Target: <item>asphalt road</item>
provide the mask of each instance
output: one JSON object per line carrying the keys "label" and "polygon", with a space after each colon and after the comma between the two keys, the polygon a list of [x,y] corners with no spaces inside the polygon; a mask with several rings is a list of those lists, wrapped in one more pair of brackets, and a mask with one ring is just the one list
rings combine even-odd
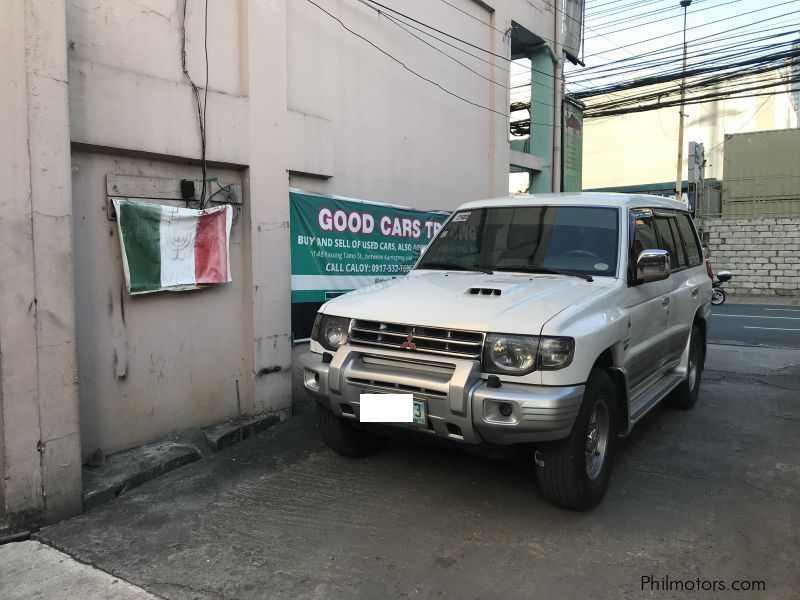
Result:
{"label": "asphalt road", "polygon": [[[800,553],[800,438],[796,435],[800,414],[800,350],[711,345],[698,404],[691,412],[657,406],[621,444],[609,490],[604,502],[590,513],[575,513],[550,506],[537,491],[528,455],[515,460],[491,459],[425,445],[391,442],[381,453],[364,460],[343,459],[323,446],[316,428],[316,413],[309,409],[242,444],[169,473],[84,514],[42,531],[37,537],[76,558],[166,599],[348,599],[585,599],[784,599],[797,597],[800,581],[797,558]],[[650,582],[681,581],[703,586],[722,581],[726,591],[664,591],[642,582],[648,576]],[[733,581],[745,581],[764,588],[758,592],[730,592]]]}
{"label": "asphalt road", "polygon": [[711,343],[778,347],[783,348],[800,348],[800,306],[733,304],[724,304],[713,308],[713,315],[709,339]]}

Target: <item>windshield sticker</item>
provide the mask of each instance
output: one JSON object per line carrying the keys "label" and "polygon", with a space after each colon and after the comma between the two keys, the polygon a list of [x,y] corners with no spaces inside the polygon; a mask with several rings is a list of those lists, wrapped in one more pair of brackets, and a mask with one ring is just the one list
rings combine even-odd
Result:
{"label": "windshield sticker", "polygon": [[455,215],[452,220],[454,222],[464,222],[468,220],[471,214],[471,212],[460,212]]}
{"label": "windshield sticker", "polygon": [[609,266],[608,264],[604,263],[597,263],[595,264],[594,265],[594,269],[599,271],[603,271],[608,270]]}

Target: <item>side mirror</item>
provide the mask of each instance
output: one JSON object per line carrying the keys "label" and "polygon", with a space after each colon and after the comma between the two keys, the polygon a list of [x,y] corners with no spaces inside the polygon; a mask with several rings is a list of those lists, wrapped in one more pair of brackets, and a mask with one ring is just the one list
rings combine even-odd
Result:
{"label": "side mirror", "polygon": [[641,252],[637,260],[636,269],[636,282],[640,284],[664,280],[668,278],[671,274],[670,259],[670,255],[668,251],[657,249],[647,249]]}

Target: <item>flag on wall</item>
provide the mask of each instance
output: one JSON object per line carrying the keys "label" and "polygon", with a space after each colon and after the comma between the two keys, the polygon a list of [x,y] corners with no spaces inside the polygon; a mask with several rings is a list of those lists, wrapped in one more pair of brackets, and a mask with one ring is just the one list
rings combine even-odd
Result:
{"label": "flag on wall", "polygon": [[114,199],[127,289],[131,295],[163,291],[178,291],[195,289],[201,286],[231,282],[229,248],[232,219],[232,207],[228,205],[204,210],[198,210],[118,199]]}

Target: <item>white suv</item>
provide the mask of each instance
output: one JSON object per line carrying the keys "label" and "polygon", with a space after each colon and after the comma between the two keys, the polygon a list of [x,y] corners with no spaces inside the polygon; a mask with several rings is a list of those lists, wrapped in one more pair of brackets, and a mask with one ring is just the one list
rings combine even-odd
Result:
{"label": "white suv", "polygon": [[456,210],[407,276],[348,293],[323,305],[315,323],[309,352],[302,356],[304,386],[319,403],[322,435],[329,446],[343,455],[361,457],[379,450],[385,438],[360,420],[362,394],[408,394],[414,413],[413,422],[390,425],[462,444],[532,445],[535,468],[542,493],[557,505],[582,511],[600,502],[609,481],[617,436],[628,434],[636,423],[662,399],[679,408],[692,408],[698,396],[710,316],[711,285],[697,232],[682,204],[668,199],[646,196],[580,193],[512,197],[467,203]]}

